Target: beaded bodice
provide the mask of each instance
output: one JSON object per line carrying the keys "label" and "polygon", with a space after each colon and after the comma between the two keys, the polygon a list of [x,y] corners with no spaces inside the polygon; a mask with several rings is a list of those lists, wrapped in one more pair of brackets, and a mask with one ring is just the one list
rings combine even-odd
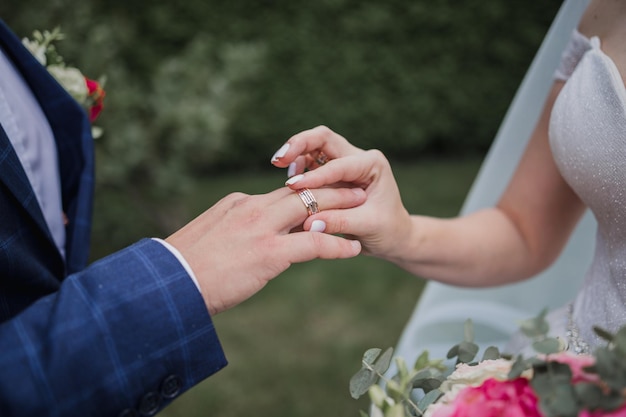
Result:
{"label": "beaded bodice", "polygon": [[598,38],[587,39],[575,31],[557,76],[567,80],[554,105],[550,123],[550,141],[555,161],[564,178],[594,214],[598,224],[595,254],[591,265],[588,270],[582,287],[573,305],[573,321],[578,328],[583,339],[593,346],[601,342],[591,329],[596,324],[613,332],[626,322],[626,89],[618,69],[610,57],[603,52]]}

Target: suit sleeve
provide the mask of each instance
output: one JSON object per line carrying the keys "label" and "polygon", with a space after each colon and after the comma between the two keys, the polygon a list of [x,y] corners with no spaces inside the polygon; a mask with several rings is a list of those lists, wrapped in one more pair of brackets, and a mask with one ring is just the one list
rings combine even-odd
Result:
{"label": "suit sleeve", "polygon": [[79,273],[68,276],[57,292],[41,299],[18,315],[0,326],[0,416],[125,416],[154,415],[180,394],[225,366],[226,360],[211,319],[201,296],[184,269],[172,254],[158,242],[146,239],[97,262]]}

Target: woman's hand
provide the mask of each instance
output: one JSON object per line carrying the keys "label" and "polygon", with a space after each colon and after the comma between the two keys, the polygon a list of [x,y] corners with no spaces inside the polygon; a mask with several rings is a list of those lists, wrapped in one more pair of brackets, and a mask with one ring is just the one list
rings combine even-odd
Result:
{"label": "woman's hand", "polygon": [[411,238],[412,224],[409,214],[403,205],[389,162],[379,150],[364,151],[350,144],[346,139],[324,126],[320,126],[297,134],[289,139],[272,158],[272,162],[276,167],[288,168],[290,177],[286,184],[290,189],[332,187],[359,187],[366,191],[367,199],[363,205],[349,209],[335,210],[320,205],[322,212],[308,218],[303,225],[306,230],[310,228],[313,221],[322,220],[326,223],[325,233],[342,234],[356,237],[361,242],[366,253],[383,258],[393,258],[394,249]]}

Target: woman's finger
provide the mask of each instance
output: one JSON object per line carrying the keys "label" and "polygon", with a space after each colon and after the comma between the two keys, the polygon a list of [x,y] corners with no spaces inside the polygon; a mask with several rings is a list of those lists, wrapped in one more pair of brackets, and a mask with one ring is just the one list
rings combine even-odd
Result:
{"label": "woman's finger", "polygon": [[353,207],[353,208],[333,210],[327,210],[313,216],[308,217],[303,224],[301,229],[307,231],[322,231],[327,234],[340,234],[346,236],[363,236],[369,233],[372,224],[375,224],[376,219],[368,219],[369,211],[363,206]]}
{"label": "woman's finger", "polygon": [[272,157],[271,162],[278,167],[288,167],[298,156],[307,155],[314,159],[321,150],[330,159],[334,159],[349,155],[362,150],[353,146],[344,138],[323,125],[318,127],[301,132],[293,136],[284,144],[279,149]]}
{"label": "woman's finger", "polygon": [[298,156],[295,160],[288,165],[287,173],[287,177],[290,178],[296,175],[301,174],[308,168],[307,156]]}
{"label": "woman's finger", "polygon": [[288,179],[285,184],[292,189],[296,189],[304,187],[313,188],[319,188],[339,183],[348,183],[362,188],[366,188],[374,181],[379,178],[388,176],[392,179],[391,169],[388,161],[380,151],[374,150],[361,152],[357,155],[348,156],[330,161],[320,168],[304,173],[296,175]]}

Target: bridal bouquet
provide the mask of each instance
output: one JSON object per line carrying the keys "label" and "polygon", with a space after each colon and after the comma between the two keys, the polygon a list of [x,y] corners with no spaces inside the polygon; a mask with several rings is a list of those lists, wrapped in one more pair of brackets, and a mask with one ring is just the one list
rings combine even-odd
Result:
{"label": "bridal bouquet", "polygon": [[538,317],[522,322],[521,332],[532,339],[536,355],[528,358],[503,355],[494,347],[487,348],[479,361],[474,360],[480,348],[474,343],[471,321],[466,322],[464,339],[448,351],[447,359],[456,359],[455,369],[448,369],[442,360],[431,360],[426,351],[419,356],[413,368],[409,369],[402,358],[395,358],[399,374],[384,382],[385,388],[377,384],[391,364],[393,350],[370,349],[364,354],[361,370],[354,375],[350,382],[350,392],[355,399],[368,392],[372,403],[384,417],[406,417],[410,416],[443,417],[626,417],[626,326],[613,334],[596,327],[596,333],[608,342],[606,346],[599,348],[591,355],[575,355],[564,350],[562,340],[547,337],[548,328],[544,311]]}
{"label": "bridal bouquet", "polygon": [[[55,43],[65,38],[58,27],[52,31],[34,31],[31,39],[25,37],[22,41],[23,44],[69,94],[85,109],[88,114],[90,121],[94,122],[98,117],[103,108],[103,104],[105,93],[103,87],[104,79],[98,81],[87,78],[77,68],[67,65],[57,50]],[[102,135],[102,131],[99,127],[92,126],[92,134],[95,139]]]}

